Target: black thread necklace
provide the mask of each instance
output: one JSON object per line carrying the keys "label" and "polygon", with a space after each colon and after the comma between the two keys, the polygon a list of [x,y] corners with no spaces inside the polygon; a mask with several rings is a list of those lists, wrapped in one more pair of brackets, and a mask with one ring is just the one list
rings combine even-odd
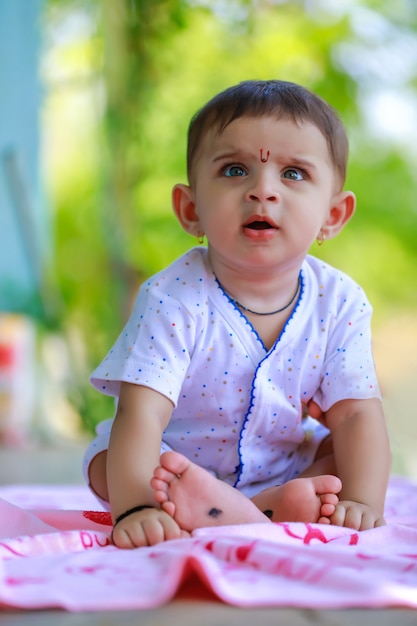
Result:
{"label": "black thread necklace", "polygon": [[260,316],[269,316],[277,314],[287,309],[291,306],[295,300],[299,292],[301,283],[301,276],[299,275],[297,283],[296,289],[290,300],[287,304],[280,308],[276,310],[269,312],[258,312],[251,309],[245,306],[235,299],[230,296],[226,291],[218,280],[217,280],[222,289],[226,292],[231,302],[240,308],[249,313]]}

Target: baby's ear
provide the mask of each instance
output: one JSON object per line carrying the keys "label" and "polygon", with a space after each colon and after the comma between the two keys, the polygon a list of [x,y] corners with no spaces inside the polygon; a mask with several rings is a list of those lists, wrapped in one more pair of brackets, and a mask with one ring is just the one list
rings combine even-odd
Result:
{"label": "baby's ear", "polygon": [[195,211],[194,193],[190,186],[183,184],[178,184],[174,186],[172,193],[172,203],[174,211],[181,225],[186,232],[197,237],[201,235],[201,230],[198,216]]}
{"label": "baby's ear", "polygon": [[321,231],[324,235],[326,239],[330,239],[336,236],[344,227],[354,214],[356,207],[356,198],[354,193],[350,191],[342,191],[334,196],[328,218],[322,226]]}

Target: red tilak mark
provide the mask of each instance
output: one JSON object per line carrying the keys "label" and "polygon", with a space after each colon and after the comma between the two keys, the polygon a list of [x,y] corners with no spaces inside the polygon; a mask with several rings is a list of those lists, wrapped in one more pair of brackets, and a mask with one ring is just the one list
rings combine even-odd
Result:
{"label": "red tilak mark", "polygon": [[91,521],[96,522],[94,523],[110,526],[112,526],[111,514],[107,512],[89,511],[83,511],[83,516]]}
{"label": "red tilak mark", "polygon": [[260,160],[265,163],[266,162],[268,161],[270,155],[270,151],[268,150],[267,149],[266,158],[263,155],[263,149],[260,149]]}

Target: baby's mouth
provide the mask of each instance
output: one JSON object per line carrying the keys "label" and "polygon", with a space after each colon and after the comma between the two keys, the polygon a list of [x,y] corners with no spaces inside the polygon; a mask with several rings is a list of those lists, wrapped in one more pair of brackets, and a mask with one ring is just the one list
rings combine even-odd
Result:
{"label": "baby's mouth", "polygon": [[249,229],[257,231],[273,229],[273,230],[277,230],[278,227],[270,217],[266,216],[254,215],[248,219],[243,225],[245,229]]}
{"label": "baby's mouth", "polygon": [[273,221],[273,220],[267,217],[257,216],[253,216],[243,224],[243,232],[249,239],[260,242],[270,241],[278,230],[278,226]]}
{"label": "baby's mouth", "polygon": [[249,222],[251,223],[245,225],[245,228],[249,228],[255,230],[260,230],[273,229],[274,227],[273,225],[268,222],[264,221],[256,220],[252,222]]}

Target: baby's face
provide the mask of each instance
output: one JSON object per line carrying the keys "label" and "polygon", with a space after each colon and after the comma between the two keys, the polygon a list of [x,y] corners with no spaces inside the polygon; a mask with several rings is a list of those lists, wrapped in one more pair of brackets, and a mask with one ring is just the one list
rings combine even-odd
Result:
{"label": "baby's face", "polygon": [[241,117],[229,124],[222,133],[208,132],[198,152],[194,170],[193,198],[201,229],[207,236],[211,256],[227,262],[241,259],[248,263],[269,263],[282,264],[300,261],[304,257],[329,215],[333,197],[338,191],[336,174],[332,165],[326,140],[317,127],[308,122],[298,124],[288,119]]}

